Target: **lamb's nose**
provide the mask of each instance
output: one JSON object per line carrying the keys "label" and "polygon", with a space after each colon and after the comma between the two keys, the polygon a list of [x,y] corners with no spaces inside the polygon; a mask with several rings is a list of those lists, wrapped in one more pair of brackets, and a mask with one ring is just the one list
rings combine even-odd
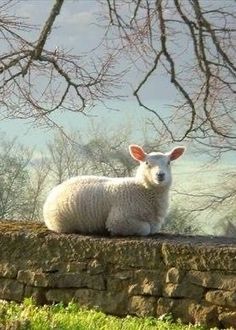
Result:
{"label": "lamb's nose", "polygon": [[159,181],[163,181],[165,178],[165,173],[161,172],[159,173],[158,174],[158,179]]}

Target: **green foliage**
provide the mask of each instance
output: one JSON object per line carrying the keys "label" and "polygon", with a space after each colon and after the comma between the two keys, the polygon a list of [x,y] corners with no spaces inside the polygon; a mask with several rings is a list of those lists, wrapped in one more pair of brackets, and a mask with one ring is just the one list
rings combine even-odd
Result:
{"label": "green foliage", "polygon": [[0,302],[0,329],[38,330],[50,330],[54,329],[59,330],[112,330],[162,330],[167,330],[194,329],[203,330],[204,328],[199,326],[183,325],[180,323],[173,323],[171,317],[167,316],[159,320],[151,317],[141,318],[130,316],[123,318],[109,316],[99,311],[92,310],[88,310],[81,308],[75,303],[69,303],[67,307],[62,304],[58,304],[51,306],[46,306],[40,307],[35,305],[31,299],[25,299],[24,304],[17,304],[13,302]]}

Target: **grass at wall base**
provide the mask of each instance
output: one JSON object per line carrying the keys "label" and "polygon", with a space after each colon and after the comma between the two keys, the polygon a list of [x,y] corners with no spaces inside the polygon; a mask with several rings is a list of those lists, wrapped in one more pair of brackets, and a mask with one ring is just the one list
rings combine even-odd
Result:
{"label": "grass at wall base", "polygon": [[123,318],[121,318],[110,316],[98,311],[81,308],[76,304],[72,302],[65,306],[62,304],[39,306],[36,305],[31,298],[26,298],[22,304],[18,304],[13,302],[0,301],[0,330],[49,330],[116,330],[169,330],[192,329],[204,330],[205,328],[200,326],[184,325],[180,323],[173,323],[171,316],[165,316],[162,320],[149,317],[147,318],[141,318],[130,316]]}

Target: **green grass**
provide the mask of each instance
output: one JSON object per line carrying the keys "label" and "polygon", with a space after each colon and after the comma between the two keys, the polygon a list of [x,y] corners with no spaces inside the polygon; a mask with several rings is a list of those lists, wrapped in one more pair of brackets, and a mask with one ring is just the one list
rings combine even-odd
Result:
{"label": "green grass", "polygon": [[31,299],[26,299],[21,305],[13,302],[0,302],[0,329],[12,329],[53,330],[51,329],[60,330],[152,330],[156,329],[165,330],[194,329],[203,330],[204,328],[199,326],[183,325],[179,323],[173,323],[170,316],[166,316],[163,320],[159,320],[150,317],[146,318],[141,318],[128,316],[124,318],[120,318],[106,315],[104,313],[93,310],[87,310],[79,307],[77,304],[71,303],[66,307],[61,304],[40,307],[35,305]]}

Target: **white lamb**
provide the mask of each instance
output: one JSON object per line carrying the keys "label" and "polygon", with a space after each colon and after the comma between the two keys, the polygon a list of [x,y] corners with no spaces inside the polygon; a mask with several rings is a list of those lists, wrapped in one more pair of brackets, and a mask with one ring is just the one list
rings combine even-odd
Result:
{"label": "white lamb", "polygon": [[185,147],[177,147],[167,153],[154,152],[146,154],[140,146],[136,145],[130,145],[129,150],[132,157],[140,163],[135,177],[127,178],[113,178],[93,176],[80,176],[74,177],[60,184],[52,189],[44,205],[43,213],[46,226],[51,230],[60,233],[81,233],[88,234],[105,233],[108,231],[113,235],[139,235],[144,236],[157,233],[160,229],[164,221],[168,207],[168,198],[169,190],[172,181],[170,163],[182,155],[185,151]]}

